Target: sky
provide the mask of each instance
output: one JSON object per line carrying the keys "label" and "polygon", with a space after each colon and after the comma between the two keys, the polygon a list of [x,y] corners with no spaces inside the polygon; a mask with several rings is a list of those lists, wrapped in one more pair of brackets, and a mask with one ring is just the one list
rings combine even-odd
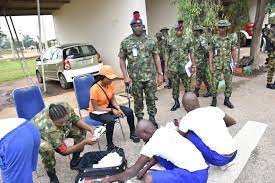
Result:
{"label": "sky", "polygon": [[[29,35],[35,39],[36,41],[39,34],[38,27],[38,17],[36,16],[13,16],[12,19],[14,23],[15,28],[19,37],[20,40],[22,38],[21,34],[25,35]],[[43,15],[45,16],[41,16],[42,41],[45,40],[44,37],[47,40],[54,39],[56,38],[54,28],[53,17],[50,15]],[[9,36],[10,36],[10,34],[5,19],[2,15],[0,18],[0,26],[2,31]],[[8,21],[11,20],[7,16]],[[11,23],[10,25],[10,26],[12,30]]]}

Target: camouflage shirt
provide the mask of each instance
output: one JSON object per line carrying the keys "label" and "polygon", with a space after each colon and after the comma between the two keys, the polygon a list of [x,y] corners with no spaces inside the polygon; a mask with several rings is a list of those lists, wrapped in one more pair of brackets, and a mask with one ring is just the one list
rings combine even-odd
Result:
{"label": "camouflage shirt", "polygon": [[212,38],[212,40],[210,44],[210,50],[213,50],[214,56],[213,65],[214,63],[215,69],[221,69],[226,65],[228,65],[231,59],[231,53],[233,49],[236,49],[235,43],[233,39],[229,36],[222,37],[218,35],[216,35],[216,36]]}
{"label": "camouflage shirt", "polygon": [[168,70],[174,72],[185,71],[185,65],[188,63],[189,59],[189,54],[192,50],[192,42],[190,38],[181,36],[183,37],[174,37],[168,40],[168,44],[167,53],[169,57],[168,64]]}
{"label": "camouflage shirt", "polygon": [[270,28],[267,32],[267,38],[271,44],[270,46],[274,49],[271,49],[274,51],[269,51],[268,54],[269,58],[275,58],[275,32],[271,29]]}
{"label": "camouflage shirt", "polygon": [[60,147],[65,139],[69,134],[71,130],[73,125],[77,125],[76,124],[80,119],[75,113],[72,108],[67,104],[69,103],[59,103],[61,104],[65,107],[68,112],[68,120],[66,124],[64,126],[60,127],[56,126],[49,116],[49,108],[48,106],[46,107],[34,117],[32,118],[32,122],[36,124],[36,125],[39,129],[41,134],[41,139],[45,140],[46,141],[53,146],[54,150]]}
{"label": "camouflage shirt", "polygon": [[128,63],[127,67],[128,73],[130,77],[133,81],[139,81],[143,82],[155,79],[156,75],[156,69],[155,65],[154,56],[155,54],[159,54],[159,49],[158,51],[157,45],[154,39],[149,36],[142,36],[138,37],[133,34],[122,40],[118,57],[127,59]]}
{"label": "camouflage shirt", "polygon": [[195,55],[196,62],[196,66],[201,66],[199,65],[207,64],[207,63],[209,56],[209,45],[207,40],[205,36],[203,35],[201,35],[201,36],[193,38],[193,47]]}
{"label": "camouflage shirt", "polygon": [[159,55],[160,55],[160,59],[163,60],[165,59],[165,55],[166,51],[167,43],[166,39],[161,39],[163,40],[157,41],[157,46],[160,52]]}

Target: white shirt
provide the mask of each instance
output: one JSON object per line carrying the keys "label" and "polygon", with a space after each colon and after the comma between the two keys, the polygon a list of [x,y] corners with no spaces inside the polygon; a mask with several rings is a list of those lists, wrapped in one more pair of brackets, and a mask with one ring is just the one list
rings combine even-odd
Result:
{"label": "white shirt", "polygon": [[200,137],[203,142],[211,149],[222,155],[228,155],[236,151],[237,149],[236,143],[230,134],[224,120],[225,114],[222,110],[216,107],[202,107],[204,108],[199,108],[192,111],[186,114],[182,119],[179,125],[179,130],[186,133],[188,130],[193,131],[196,135]]}
{"label": "white shirt", "polygon": [[19,126],[26,121],[26,119],[20,118],[6,118],[8,119],[4,119],[0,120],[0,140],[6,136],[4,135],[6,135],[13,130]]}
{"label": "white shirt", "polygon": [[146,156],[150,158],[155,155],[165,159],[171,162],[176,166],[180,168],[185,169],[192,172],[205,169],[209,166],[205,162],[204,158],[201,154],[191,142],[182,136],[177,132],[168,128],[162,127],[156,131],[147,143],[142,147],[141,154]]}

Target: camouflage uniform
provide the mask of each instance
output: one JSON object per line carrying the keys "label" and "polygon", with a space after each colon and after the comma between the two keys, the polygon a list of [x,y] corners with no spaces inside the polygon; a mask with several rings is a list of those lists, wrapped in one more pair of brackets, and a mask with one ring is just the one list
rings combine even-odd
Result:
{"label": "camouflage uniform", "polygon": [[208,58],[209,60],[209,47],[208,42],[204,35],[200,35],[199,37],[195,37],[193,40],[193,46],[195,54],[196,62],[196,89],[199,89],[202,82],[204,82],[207,86],[208,88],[206,89],[209,89],[209,84],[208,84],[210,80],[209,65]]}
{"label": "camouflage uniform", "polygon": [[274,50],[275,44],[275,32],[271,29],[270,28],[267,32],[267,40],[268,38],[271,44],[272,49],[273,47],[272,51],[269,51],[268,54],[269,61],[268,66],[267,79],[267,83],[272,83],[273,75],[274,77],[275,67],[275,48]]}
{"label": "camouflage uniform", "polygon": [[225,97],[230,97],[232,92],[232,81],[233,73],[230,67],[231,57],[231,50],[236,48],[235,47],[234,40],[232,40],[230,36],[222,37],[221,37],[217,35],[217,36],[213,38],[211,45],[211,48],[214,52],[213,69],[214,67],[214,78],[212,78],[212,94],[214,97],[217,96],[218,86],[219,82],[221,79],[221,75],[223,74],[225,82],[226,87],[224,93]]}
{"label": "camouflage uniform", "polygon": [[65,107],[68,112],[68,119],[65,125],[65,126],[60,127],[56,126],[50,118],[49,115],[49,107],[44,108],[44,109],[35,116],[32,120],[36,125],[39,129],[41,134],[41,140],[39,153],[40,153],[45,169],[48,172],[53,172],[54,168],[55,168],[56,162],[55,158],[54,151],[58,151],[58,150],[62,145],[63,144],[65,139],[68,138],[73,138],[74,140],[74,144],[80,143],[80,142],[84,140],[86,135],[86,131],[77,127],[76,124],[80,119],[74,112],[72,108],[66,103],[61,103]]}
{"label": "camouflage uniform", "polygon": [[168,65],[168,70],[170,75],[171,73],[172,83],[172,94],[173,98],[179,98],[179,88],[180,80],[181,80],[184,86],[185,90],[185,92],[189,92],[191,89],[191,80],[186,73],[185,69],[185,65],[189,62],[189,53],[191,52],[192,44],[190,39],[186,37],[182,36],[183,37],[175,37],[168,41],[168,47],[167,51],[169,56]]}
{"label": "camouflage uniform", "polygon": [[[157,40],[157,48],[158,48],[160,53],[159,54],[162,68],[162,72],[164,73],[165,63],[165,59],[166,45],[167,43],[165,39],[160,39],[162,40]],[[161,33],[157,33],[156,37],[161,36],[163,35]]]}
{"label": "camouflage uniform", "polygon": [[147,110],[150,117],[154,117],[156,115],[157,111],[155,103],[155,96],[157,89],[156,80],[156,71],[155,62],[153,58],[155,54],[159,54],[159,49],[158,51],[157,45],[153,38],[149,36],[143,36],[138,37],[133,34],[126,38],[121,42],[119,56],[121,58],[126,58],[128,62],[127,68],[129,76],[132,81],[132,94],[134,98],[134,111],[137,118],[143,118],[144,114],[143,111],[144,107],[143,102],[143,92],[144,90],[147,107]]}

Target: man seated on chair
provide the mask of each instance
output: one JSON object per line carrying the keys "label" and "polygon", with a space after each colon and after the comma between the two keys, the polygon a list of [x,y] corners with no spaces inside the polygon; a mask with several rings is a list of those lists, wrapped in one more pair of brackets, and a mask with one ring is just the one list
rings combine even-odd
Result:
{"label": "man seated on chair", "polygon": [[[151,123],[147,120],[143,119],[137,124],[136,131],[138,136],[146,143],[141,151],[141,155],[134,165],[130,167],[120,174],[101,180],[105,183],[119,181],[125,181],[130,179],[138,174],[138,178],[144,177],[146,183],[206,183],[208,178],[208,166],[203,158],[201,154],[191,142],[185,138],[184,138],[177,132],[168,128],[164,127],[158,129]],[[147,170],[157,163],[157,162],[167,170],[159,171],[155,171],[146,174]],[[148,164],[145,168],[144,166],[148,163]]]}
{"label": "man seated on chair", "polygon": [[2,181],[5,183],[14,183],[18,182],[23,183],[33,183],[32,172],[36,170],[38,158],[38,154],[40,141],[40,133],[38,129],[34,124],[29,121],[25,119],[19,118],[0,119],[0,170],[2,177]]}
{"label": "man seated on chair", "polygon": [[190,92],[183,95],[182,102],[183,106],[187,113],[181,120],[178,125],[179,127],[179,132],[193,143],[202,154],[206,161],[211,164],[217,166],[223,166],[233,161],[236,156],[237,152],[237,147],[234,140],[230,134],[227,127],[234,125],[236,122],[233,118],[226,114],[220,109],[216,107],[200,107],[198,99],[194,93]]}
{"label": "man seated on chair", "polygon": [[[50,183],[58,183],[59,181],[56,175],[55,167],[56,163],[54,152],[56,152],[64,156],[71,154],[74,154],[70,163],[71,169],[75,169],[79,162],[80,158],[80,154],[83,150],[85,145],[92,145],[97,142],[87,138],[86,137],[86,130],[93,134],[94,128],[87,124],[77,116],[72,108],[66,103],[59,103],[57,104],[52,104],[48,107],[46,107],[33,118],[32,120],[36,125],[39,129],[41,134],[41,140],[39,152],[41,156],[45,169],[50,179]],[[74,146],[69,146],[63,141],[67,138],[74,138]]]}
{"label": "man seated on chair", "polygon": [[133,111],[129,107],[123,106],[119,106],[115,98],[115,86],[113,80],[117,77],[113,73],[111,66],[105,65],[99,70],[99,75],[94,84],[90,90],[90,100],[91,100],[89,108],[89,113],[91,118],[98,121],[103,122],[106,126],[107,150],[117,149],[118,147],[113,144],[113,137],[114,125],[117,118],[126,116],[127,120],[130,130],[130,138],[133,142],[137,143],[141,140],[136,136],[135,130],[134,117]]}

